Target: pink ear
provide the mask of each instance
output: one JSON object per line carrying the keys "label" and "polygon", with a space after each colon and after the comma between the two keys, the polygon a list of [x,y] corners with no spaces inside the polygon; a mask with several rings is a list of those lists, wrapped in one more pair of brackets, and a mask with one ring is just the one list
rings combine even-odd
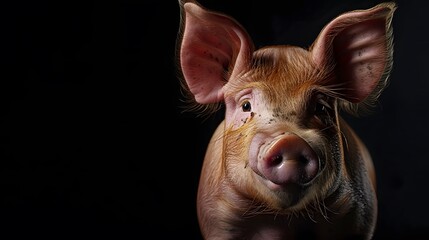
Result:
{"label": "pink ear", "polygon": [[334,81],[327,84],[338,86],[340,94],[347,100],[354,103],[361,102],[371,94],[381,81],[385,81],[389,73],[392,63],[392,56],[393,52],[392,45],[393,40],[391,27],[390,26],[393,13],[396,8],[395,3],[384,3],[367,10],[352,11],[339,16],[326,25],[319,35],[311,48],[313,59],[322,69],[328,69],[334,66],[335,76]]}
{"label": "pink ear", "polygon": [[189,89],[194,96],[196,101],[203,104],[218,102],[223,100],[223,87],[225,83],[247,69],[253,50],[253,44],[245,30],[233,19],[227,16],[217,13],[208,11],[197,4],[192,2],[188,2],[181,5],[184,16],[184,26],[180,49],[180,62],[183,75]]}

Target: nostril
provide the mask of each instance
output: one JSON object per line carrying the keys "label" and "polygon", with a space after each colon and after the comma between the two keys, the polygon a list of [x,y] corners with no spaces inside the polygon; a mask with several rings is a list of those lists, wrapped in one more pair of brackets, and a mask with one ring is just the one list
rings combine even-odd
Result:
{"label": "nostril", "polygon": [[310,160],[305,156],[304,155],[300,155],[299,158],[299,162],[304,165],[307,165],[308,164]]}
{"label": "nostril", "polygon": [[[280,154],[272,157],[268,162],[268,163],[270,167],[274,167],[280,165],[283,161],[285,158]],[[309,164],[310,160],[305,156],[303,155],[299,155],[296,159],[292,158],[293,159],[287,159],[284,161],[296,161],[300,166],[304,166],[308,164]]]}
{"label": "nostril", "polygon": [[274,166],[276,166],[281,164],[283,160],[283,157],[280,155],[275,155],[277,156],[272,157],[270,161],[270,165],[273,167]]}

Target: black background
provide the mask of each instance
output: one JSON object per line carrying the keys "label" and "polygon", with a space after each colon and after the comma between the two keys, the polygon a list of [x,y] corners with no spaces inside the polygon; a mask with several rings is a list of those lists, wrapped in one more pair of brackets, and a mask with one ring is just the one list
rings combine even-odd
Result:
{"label": "black background", "polygon": [[[211,132],[219,120],[218,116],[205,120],[190,113],[183,112],[175,56],[175,44],[180,22],[178,1],[142,1],[15,1],[1,4],[1,29],[2,47],[0,53],[2,72],[0,83],[0,236],[11,233],[17,236],[23,235],[62,239],[74,236],[125,239],[201,239],[196,218],[195,200],[202,157]],[[367,144],[374,158],[377,173],[379,204],[379,217],[375,239],[429,239],[428,175],[429,165],[427,136],[429,132],[427,59],[429,48],[427,12],[429,1],[397,1],[398,7],[393,20],[395,41],[394,65],[389,84],[372,115],[358,118],[346,117]],[[325,24],[342,12],[355,9],[372,7],[381,1],[346,1],[342,0],[312,1],[201,0],[202,5],[232,15],[248,30],[258,48],[270,44],[289,44],[308,47]]]}

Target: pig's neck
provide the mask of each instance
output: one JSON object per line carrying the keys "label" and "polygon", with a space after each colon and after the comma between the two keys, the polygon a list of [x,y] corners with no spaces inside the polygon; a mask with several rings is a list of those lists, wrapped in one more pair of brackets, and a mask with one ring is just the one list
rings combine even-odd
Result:
{"label": "pig's neck", "polygon": [[[227,215],[223,216],[223,221],[228,223],[228,231],[226,239],[306,239],[334,239],[343,239],[349,234],[356,230],[353,224],[355,217],[356,219],[353,198],[343,197],[348,195],[343,193],[348,190],[342,185],[324,201],[325,205],[319,212],[309,212],[304,209],[302,212],[287,214],[266,214],[262,213],[258,214],[249,215],[242,210],[247,208],[247,211],[252,212],[250,208],[252,199],[244,199],[242,195],[232,189],[225,188],[224,197],[223,201],[218,201],[222,209],[230,208]],[[234,206],[222,205],[228,202],[232,202],[238,204]]]}

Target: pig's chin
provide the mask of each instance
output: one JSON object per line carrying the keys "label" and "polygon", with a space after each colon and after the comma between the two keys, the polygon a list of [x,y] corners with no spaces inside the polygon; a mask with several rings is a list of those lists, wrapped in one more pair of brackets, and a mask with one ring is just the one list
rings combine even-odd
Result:
{"label": "pig's chin", "polygon": [[286,184],[287,185],[281,184],[277,184],[267,179],[262,176],[257,174],[256,178],[257,178],[259,183],[263,186],[261,186],[262,195],[267,196],[275,196],[269,200],[275,200],[271,205],[275,205],[279,209],[284,209],[293,207],[299,204],[302,199],[307,195],[307,189],[310,187],[307,185],[303,185],[294,183]]}

